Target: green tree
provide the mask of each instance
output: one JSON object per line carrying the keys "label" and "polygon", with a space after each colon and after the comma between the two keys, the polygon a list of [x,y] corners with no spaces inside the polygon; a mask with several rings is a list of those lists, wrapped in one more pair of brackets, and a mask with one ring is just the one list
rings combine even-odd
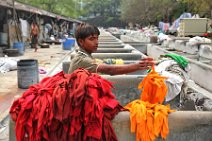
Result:
{"label": "green tree", "polygon": [[91,0],[86,6],[86,10],[87,8],[86,13],[88,15],[92,15],[92,13],[95,17],[97,14],[103,15],[105,10],[107,7],[107,1],[102,0],[94,1],[96,0]]}
{"label": "green tree", "polygon": [[84,9],[86,10],[83,16],[86,17],[87,17],[85,21],[86,22],[97,25],[97,26],[110,27],[110,26],[123,27],[125,26],[125,23],[120,20],[120,4],[121,0],[83,0],[85,4],[85,5]]}
{"label": "green tree", "polygon": [[189,9],[192,13],[199,14],[201,16],[206,16],[212,18],[212,1],[210,0],[197,0],[199,1],[195,0],[181,0],[186,3],[187,3],[188,7],[188,11]]}
{"label": "green tree", "polygon": [[69,16],[75,18],[79,16],[80,15],[80,11],[79,8],[76,7],[76,0],[17,0],[19,1],[33,6],[38,7],[42,9],[44,9],[51,12],[66,16]]}
{"label": "green tree", "polygon": [[163,19],[165,22],[169,22],[171,18],[169,17],[173,16],[177,17],[185,10],[183,9],[179,9],[180,12],[176,12],[176,8],[178,8],[180,7],[182,3],[178,2],[175,0],[130,0],[132,1],[126,0],[122,0],[121,3],[121,18],[125,21],[129,22],[145,24],[145,25],[150,24],[157,24],[157,22]]}

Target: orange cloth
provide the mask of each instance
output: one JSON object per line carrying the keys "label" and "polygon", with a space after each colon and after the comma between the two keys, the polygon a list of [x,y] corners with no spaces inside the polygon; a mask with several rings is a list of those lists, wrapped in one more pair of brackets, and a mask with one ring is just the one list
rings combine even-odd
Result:
{"label": "orange cloth", "polygon": [[170,112],[174,112],[174,110],[171,110],[169,106],[170,105],[165,106],[160,104],[153,104],[139,100],[136,100],[126,105],[124,108],[130,111],[131,133],[136,133],[136,141],[154,141],[160,134],[163,139],[167,139],[166,138],[169,132],[168,123],[168,115]]}
{"label": "orange cloth", "polygon": [[142,91],[141,96],[141,100],[146,101],[147,101],[154,104],[155,103],[162,103],[164,100],[167,93],[167,85],[166,87],[164,80],[167,78],[162,76],[160,76],[155,70],[153,65],[152,71],[143,79],[143,81],[138,85],[138,89],[141,89]]}

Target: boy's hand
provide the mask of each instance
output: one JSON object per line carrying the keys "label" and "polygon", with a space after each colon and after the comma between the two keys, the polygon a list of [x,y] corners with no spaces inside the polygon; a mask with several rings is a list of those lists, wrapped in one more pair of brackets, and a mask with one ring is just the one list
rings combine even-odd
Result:
{"label": "boy's hand", "polygon": [[149,69],[155,64],[155,60],[154,62],[153,58],[147,57],[148,58],[144,58],[139,61],[139,69],[142,70]]}

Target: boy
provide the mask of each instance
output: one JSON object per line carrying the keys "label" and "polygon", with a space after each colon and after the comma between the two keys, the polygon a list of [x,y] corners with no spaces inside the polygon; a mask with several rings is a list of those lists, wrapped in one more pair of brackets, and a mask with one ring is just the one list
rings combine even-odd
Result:
{"label": "boy", "polygon": [[90,55],[93,53],[97,50],[98,46],[98,37],[100,33],[100,32],[97,27],[85,23],[81,23],[78,27],[75,33],[75,37],[78,45],[79,45],[79,49],[74,57],[71,61],[70,67],[69,69],[69,73],[71,73],[75,70],[79,68],[84,68],[88,70],[93,73],[100,73],[112,75],[124,74],[140,70],[145,70],[150,68],[154,63],[152,58],[148,58],[142,59],[137,63],[120,65],[110,65],[98,62]]}

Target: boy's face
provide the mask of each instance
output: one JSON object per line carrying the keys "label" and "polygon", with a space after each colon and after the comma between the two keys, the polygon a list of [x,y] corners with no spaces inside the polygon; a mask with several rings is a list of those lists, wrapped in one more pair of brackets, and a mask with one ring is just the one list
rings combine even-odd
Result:
{"label": "boy's face", "polygon": [[96,51],[98,47],[98,35],[96,34],[92,35],[91,35],[86,38],[83,40],[84,39],[79,39],[79,44],[80,42],[81,48],[82,48],[86,51],[91,54],[92,53]]}

